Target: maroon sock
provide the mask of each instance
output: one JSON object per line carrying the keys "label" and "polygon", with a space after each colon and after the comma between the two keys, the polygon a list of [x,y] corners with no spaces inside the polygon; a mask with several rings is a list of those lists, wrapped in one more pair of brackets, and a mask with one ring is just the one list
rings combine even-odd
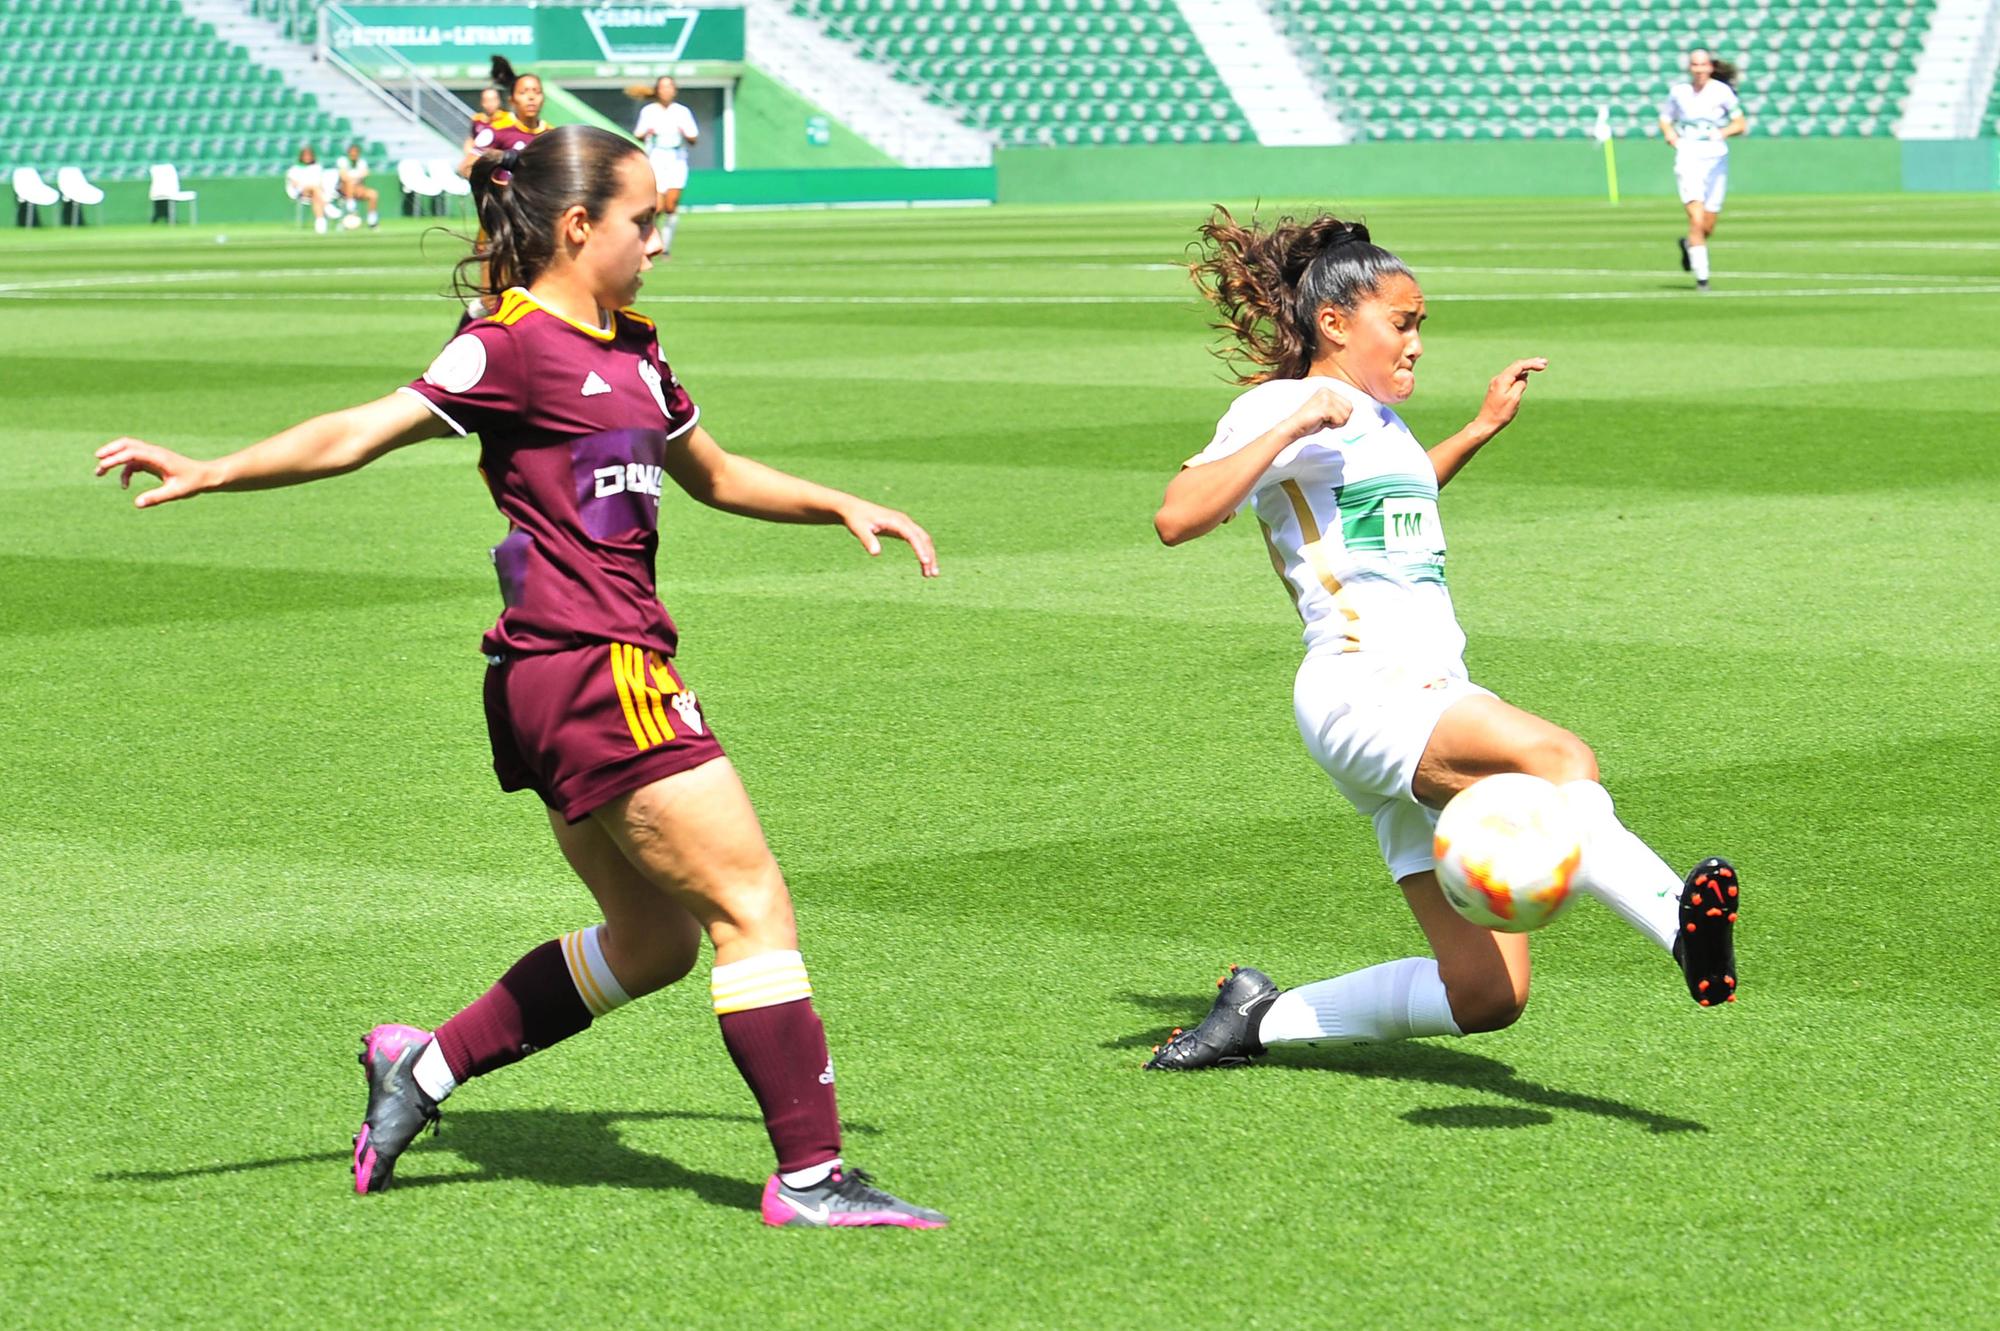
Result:
{"label": "maroon sock", "polygon": [[718,1017],[726,1047],[758,1102],[782,1172],[796,1172],[839,1156],[841,1141],[832,1070],[823,1025],[808,998],[725,1014]]}
{"label": "maroon sock", "polygon": [[588,1028],[592,1016],[577,991],[558,940],[550,940],[527,953],[482,996],[443,1024],[435,1034],[453,1077],[460,1082],[511,1064]]}

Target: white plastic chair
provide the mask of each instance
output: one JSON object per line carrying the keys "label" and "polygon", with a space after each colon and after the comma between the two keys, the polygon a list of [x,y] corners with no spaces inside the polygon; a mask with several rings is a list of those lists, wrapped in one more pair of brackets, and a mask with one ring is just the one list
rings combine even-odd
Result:
{"label": "white plastic chair", "polygon": [[[470,200],[472,192],[470,182],[457,173],[457,160],[444,158],[429,159],[426,165],[430,176],[441,188],[446,199],[451,201]],[[469,201],[465,206],[465,211],[470,212]]]}
{"label": "white plastic chair", "polygon": [[170,164],[154,164],[149,169],[150,180],[149,197],[154,206],[153,221],[164,219],[171,225],[177,220],[177,205],[184,202],[190,204],[191,222],[198,223],[197,191],[182,190],[177,168]]}
{"label": "white plastic chair", "polygon": [[79,168],[72,166],[58,169],[56,184],[63,201],[63,220],[65,224],[84,225],[84,208],[103,204],[105,197],[104,191],[90,183]]}
{"label": "white plastic chair", "polygon": [[[397,177],[403,195],[405,216],[416,216],[428,212],[434,214],[445,190],[440,181],[435,181],[421,160],[405,158],[397,162]],[[418,203],[418,199],[429,200],[429,204]]]}
{"label": "white plastic chair", "polygon": [[21,226],[41,226],[39,208],[59,202],[61,195],[43,179],[34,167],[19,167],[12,172],[11,187],[17,202],[17,224]]}

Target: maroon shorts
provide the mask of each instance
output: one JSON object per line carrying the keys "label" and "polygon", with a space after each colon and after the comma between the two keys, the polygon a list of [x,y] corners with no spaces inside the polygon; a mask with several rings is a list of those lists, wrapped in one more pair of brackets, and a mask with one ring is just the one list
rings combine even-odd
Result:
{"label": "maroon shorts", "polygon": [[670,661],[654,650],[616,643],[503,658],[489,667],[485,684],[485,707],[496,772],[503,791],[531,789],[569,822],[576,823],[600,806],[658,780],[722,756],[724,752]]}

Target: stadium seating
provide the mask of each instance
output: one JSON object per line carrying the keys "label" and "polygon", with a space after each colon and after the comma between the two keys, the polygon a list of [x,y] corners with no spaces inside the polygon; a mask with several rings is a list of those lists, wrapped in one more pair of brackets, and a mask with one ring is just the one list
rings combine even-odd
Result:
{"label": "stadium seating", "polygon": [[1601,107],[1608,107],[1614,133],[1658,135],[1658,108],[1670,84],[1684,77],[1684,54],[1693,45],[1707,45],[1739,66],[1738,89],[1756,133],[1770,135],[1887,135],[1900,112],[1935,0],[1818,0],[1810,5],[1758,0],[1545,0],[1528,7],[1505,0],[1271,0],[1277,20],[1342,114],[1370,139],[1589,136]]}
{"label": "stadium seating", "polygon": [[[286,86],[275,72],[254,64],[242,49],[219,41],[210,27],[189,18],[173,0],[0,0],[0,167],[33,166],[51,174],[61,167],[79,167],[94,181],[145,179],[150,164],[169,160],[187,177],[279,175],[308,142],[328,161],[352,139],[352,127]],[[365,150],[379,161],[387,155],[373,144]]]}
{"label": "stadium seating", "polygon": [[993,131],[1006,147],[1090,143],[1256,142],[1254,133],[1172,0],[793,0],[793,11],[820,24],[830,36],[859,44],[859,54],[886,66],[972,126]]}

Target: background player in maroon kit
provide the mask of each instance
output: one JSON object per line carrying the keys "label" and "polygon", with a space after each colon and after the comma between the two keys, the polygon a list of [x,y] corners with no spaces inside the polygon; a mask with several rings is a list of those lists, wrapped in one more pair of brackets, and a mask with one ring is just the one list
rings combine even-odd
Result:
{"label": "background player in maroon kit", "polygon": [[[551,128],[539,118],[545,95],[539,77],[532,74],[516,75],[504,59],[494,57],[495,78],[505,77],[509,84],[513,111],[496,111],[483,126],[475,120],[459,173],[470,179],[481,153],[520,151]],[[496,298],[485,293],[494,290],[483,267],[479,276],[480,294],[467,301],[467,320],[480,318],[497,310]],[[483,218],[476,246],[484,247],[486,233]]]}
{"label": "background player in maroon kit", "polygon": [[763,1192],[767,1224],[942,1226],[943,1215],[900,1201],[842,1165],[832,1063],[798,946],[789,895],[741,783],[673,660],[677,631],[655,594],[658,494],[667,479],[714,508],[777,522],[844,523],[873,555],[885,533],[910,543],[926,577],[938,572],[929,536],[907,516],[725,452],[698,422],[700,413],[661,355],[652,323],[627,309],[658,246],[652,173],[636,144],[605,131],[572,125],[538,138],[518,153],[482,155],[472,174],[487,245],[463,263],[486,271],[499,308],[448,343],[422,377],[382,399],[302,423],[226,458],[199,462],[129,437],[98,449],[97,473],[154,474],[162,483],[134,500],[142,508],[211,491],[269,488],[338,475],[408,443],[455,433],[480,435],[482,474],[511,531],[494,552],[506,609],[483,643],[489,659],[485,707],[501,786],[538,792],[563,852],[603,909],[603,922],[531,949],[487,993],[432,1032],[404,1025],[380,1025],[366,1035],[361,1056],[371,1094],[353,1157],[357,1192],[384,1189],[399,1156],[457,1085],[577,1034],[610,1010],[682,978],[694,964],[703,930],[716,948],[711,991],[725,1044],[759,1103],[779,1161]]}

